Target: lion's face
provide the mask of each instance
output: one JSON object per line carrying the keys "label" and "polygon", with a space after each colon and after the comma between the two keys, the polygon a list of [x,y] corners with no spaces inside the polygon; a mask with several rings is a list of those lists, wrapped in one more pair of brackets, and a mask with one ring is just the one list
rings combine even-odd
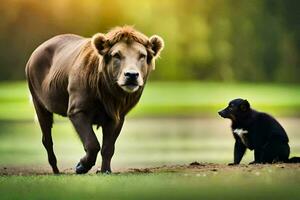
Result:
{"label": "lion's face", "polygon": [[113,30],[106,35],[101,33],[94,35],[91,41],[97,52],[104,58],[105,64],[105,68],[103,69],[110,76],[110,81],[114,81],[121,88],[126,92],[133,93],[139,90],[139,88],[143,87],[150,71],[154,68],[154,61],[159,55],[164,46],[164,42],[159,36],[155,35],[149,38],[129,27],[119,28]]}
{"label": "lion's face", "polygon": [[145,47],[141,44],[136,42],[129,43],[123,42],[119,42],[113,46],[110,50],[109,55],[109,60],[108,67],[112,77],[123,90],[130,93],[137,91],[141,87],[143,86],[148,73],[150,67],[147,62],[147,51]]}

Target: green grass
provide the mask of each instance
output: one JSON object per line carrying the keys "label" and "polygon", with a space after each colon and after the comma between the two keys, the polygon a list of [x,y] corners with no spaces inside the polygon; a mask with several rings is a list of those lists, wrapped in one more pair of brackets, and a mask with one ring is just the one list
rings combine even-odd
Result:
{"label": "green grass", "polygon": [[[237,167],[217,170],[205,169],[188,170],[182,169],[167,171],[163,170],[152,173],[126,173],[107,175],[95,175],[95,169],[101,165],[99,158],[91,173],[86,175],[31,175],[35,173],[50,172],[50,168],[47,162],[46,154],[41,142],[41,135],[38,125],[31,122],[0,122],[0,170],[3,175],[6,170],[13,171],[13,176],[0,176],[0,188],[1,200],[16,199],[28,199],[32,200],[39,199],[70,199],[74,200],[85,199],[124,199],[128,200],[143,199],[256,199],[297,199],[300,191],[300,170],[299,165],[292,168],[287,167],[281,168],[276,165],[263,167]],[[231,135],[228,121],[220,119],[174,119],[161,118],[157,119],[128,119],[116,144],[116,152],[112,162],[113,171],[120,171],[132,168],[180,164],[187,164],[194,161],[220,163],[228,163],[232,161],[233,140]],[[53,133],[55,150],[58,160],[58,165],[61,171],[74,172],[73,168],[84,152],[81,144],[70,124],[64,121],[55,124]],[[279,118],[280,121],[289,133],[292,155],[300,155],[300,135],[298,134],[299,118]],[[248,151],[242,163],[246,164],[253,160],[253,153]],[[101,133],[98,133],[99,141],[101,141]]]}
{"label": "green grass", "polygon": [[[133,109],[129,116],[131,117],[184,116],[215,116],[217,111],[227,105],[228,101],[234,98],[239,97],[248,99],[255,108],[266,111],[278,116],[299,116],[300,110],[300,85],[270,84],[257,84],[223,83],[197,82],[149,82],[146,87],[143,95],[137,107]],[[32,119],[34,114],[33,107],[29,101],[29,93],[25,82],[18,82],[14,83],[0,83],[0,119]]]}
{"label": "green grass", "polygon": [[[2,175],[7,170],[14,170],[14,175],[0,176],[0,199],[50,199],[92,199],[175,199],[298,199],[300,188],[300,170],[299,165],[293,168],[286,167],[282,168],[275,165],[261,168],[241,168],[210,170],[177,170],[173,172],[158,171],[154,173],[125,173],[109,175],[95,175],[94,173],[86,175],[26,175],[26,170],[41,172],[49,172],[50,168],[47,162],[46,154],[41,142],[41,134],[38,124],[33,122],[34,111],[32,106],[29,102],[27,86],[25,82],[0,84],[0,171]],[[149,82],[138,106],[131,112],[117,141],[115,155],[112,162],[112,169],[116,171],[133,168],[181,164],[187,164],[193,161],[219,163],[227,163],[231,162],[234,141],[230,132],[230,123],[216,115],[217,111],[226,105],[229,100],[236,97],[248,98],[254,107],[274,114],[286,129],[289,135],[292,156],[300,156],[299,118],[300,108],[300,86],[296,85],[202,83],[204,82],[172,83]],[[68,120],[62,120],[56,116],[53,131],[54,148],[58,159],[58,165],[61,171],[68,170],[72,172],[75,165],[84,154],[82,145]],[[242,162],[245,164],[253,160],[253,152],[248,151]],[[93,172],[101,165],[99,156],[96,165],[92,170]],[[97,130],[97,136],[101,144],[101,130]],[[195,116],[209,116],[209,118],[195,118]],[[193,118],[178,118],[178,116],[188,116]]]}
{"label": "green grass", "polygon": [[87,199],[93,200],[104,199],[126,199],[130,200],[137,199],[237,199],[298,199],[300,186],[299,184],[300,176],[299,169],[293,170],[284,170],[273,167],[269,167],[251,172],[247,172],[239,170],[234,171],[206,172],[198,172],[184,173],[180,172],[174,173],[134,174],[104,175],[85,175],[81,176],[71,175],[53,176],[55,175],[33,176],[20,176],[0,177],[0,191],[2,200],[10,199],[28,199],[32,200],[39,199],[70,199],[74,200]]}
{"label": "green grass", "polygon": [[255,108],[265,110],[280,115],[298,115],[300,108],[300,86],[296,85],[257,84],[238,84],[199,82],[171,82],[166,83],[156,82],[150,82],[136,110],[132,112],[132,116],[147,115],[163,115],[172,116],[176,115],[181,116],[202,115],[207,116],[214,116],[218,110],[226,106],[231,99],[239,97],[248,99]]}

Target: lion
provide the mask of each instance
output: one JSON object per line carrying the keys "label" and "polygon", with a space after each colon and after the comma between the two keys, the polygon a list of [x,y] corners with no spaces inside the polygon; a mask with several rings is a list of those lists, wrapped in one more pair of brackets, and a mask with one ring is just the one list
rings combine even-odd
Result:
{"label": "lion", "polygon": [[80,160],[75,169],[77,174],[87,173],[95,164],[100,149],[100,145],[93,130],[92,126],[102,127],[103,138],[101,151],[102,159],[101,170],[96,172],[111,173],[111,160],[114,153],[116,139],[119,135],[123,125],[126,114],[137,104],[141,96],[146,82],[150,73],[155,67],[155,62],[164,47],[164,42],[162,38],[156,35],[149,37],[129,26],[114,28],[105,34],[97,33],[91,38],[86,38],[76,35],[70,34],[58,35],[41,44],[31,55],[25,69],[28,85],[42,133],[42,142],[47,152],[49,164],[51,165],[53,173],[59,173],[56,157],[54,152],[51,131],[53,123],[53,113],[69,118],[83,144],[86,154]]}

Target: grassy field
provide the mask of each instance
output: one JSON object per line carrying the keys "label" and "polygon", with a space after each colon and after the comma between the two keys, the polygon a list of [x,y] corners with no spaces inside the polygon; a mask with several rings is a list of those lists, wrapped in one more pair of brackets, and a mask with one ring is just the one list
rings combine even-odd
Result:
{"label": "grassy field", "polygon": [[[278,116],[300,116],[300,85],[293,85],[255,84],[239,84],[196,82],[171,82],[166,83],[160,82],[149,82],[145,89],[144,93],[139,104],[129,115],[129,117],[156,117],[161,116],[165,117],[184,116],[215,116],[217,111],[227,105],[228,101],[234,98],[240,97],[248,99],[255,108],[264,110],[272,113]],[[33,107],[29,102],[29,93],[25,82],[19,82],[15,83],[0,83],[0,119],[33,119]]]}
{"label": "grassy field", "polygon": [[[249,166],[245,164],[253,160],[253,152],[248,151],[240,167],[229,167],[225,164],[231,162],[234,141],[230,132],[230,122],[217,116],[216,112],[227,104],[228,100],[238,96],[246,98],[253,102],[254,107],[270,112],[275,115],[285,128],[289,135],[292,156],[300,156],[299,112],[300,108],[300,86],[284,85],[219,84],[215,83],[164,83],[150,82],[138,106],[130,113],[130,117],[125,122],[124,127],[116,145],[116,152],[112,162],[114,174],[110,175],[95,174],[96,169],[101,165],[99,156],[95,167],[86,175],[74,175],[74,166],[84,154],[83,148],[76,134],[68,120],[56,117],[56,122],[53,128],[54,147],[58,160],[58,166],[64,174],[58,176],[52,175],[48,165],[45,151],[41,143],[41,134],[38,124],[33,121],[34,114],[33,109],[28,100],[28,92],[25,82],[18,83],[0,83],[0,199],[104,199],[230,199],[298,199],[300,192],[300,165],[285,164]],[[188,166],[193,161],[199,162],[200,166]],[[96,130],[99,141],[101,141],[101,130]]]}
{"label": "grassy field", "polygon": [[[230,121],[219,118],[169,118],[149,119],[144,118],[140,119],[128,119],[125,123],[120,136],[117,141],[116,148],[116,155],[113,160],[113,167],[116,171],[132,167],[149,167],[165,165],[184,164],[196,161],[203,162],[224,163],[228,163],[232,161],[232,154],[234,142],[230,129]],[[4,166],[47,167],[44,169],[49,169],[45,151],[41,141],[41,133],[38,124],[33,122],[14,122],[0,122],[0,166]],[[55,150],[58,160],[58,165],[62,170],[74,167],[84,153],[82,145],[69,121],[61,121],[54,124],[53,131],[53,137]],[[300,155],[300,135],[298,129],[300,122],[300,118],[279,118],[280,121],[289,134],[292,155]],[[244,158],[243,163],[251,162],[253,158],[253,152],[249,151]],[[101,129],[95,130],[99,141],[102,141]],[[101,163],[97,162],[98,167]]]}
{"label": "grassy field", "polygon": [[[68,121],[62,121],[55,124],[53,133],[55,150],[58,160],[58,165],[63,175],[56,176],[51,174],[50,168],[47,162],[46,154],[41,143],[41,136],[38,125],[33,122],[0,122],[0,188],[1,200],[16,199],[64,199],[99,199],[103,198],[112,199],[202,199],[296,199],[299,195],[300,165],[283,164],[279,165],[253,166],[245,165],[253,159],[253,152],[248,151],[240,167],[230,167],[226,166],[232,159],[233,140],[229,128],[229,121],[216,118],[171,118],[143,119],[128,119],[116,144],[116,152],[112,162],[114,174],[110,175],[95,174],[96,169],[100,166],[100,157],[89,175],[74,175],[74,167],[84,152],[82,146],[73,129]],[[280,121],[289,133],[292,156],[300,156],[300,136],[298,130],[300,118],[279,118]],[[188,164],[195,161],[206,164],[190,168]],[[101,132],[97,131],[99,140],[101,141]]]}
{"label": "grassy field", "polygon": [[169,172],[133,174],[129,173],[114,175],[87,175],[83,176],[67,175],[56,176],[52,175],[34,176],[18,176],[0,177],[0,185],[1,199],[28,199],[32,200],[37,199],[70,199],[74,200],[89,199],[93,200],[104,199],[172,199],[266,199],[299,199],[299,191],[300,187],[299,183],[300,177],[299,168],[290,168],[286,170],[275,166],[264,167],[246,171],[240,168],[229,170],[212,171],[204,172],[197,170]]}

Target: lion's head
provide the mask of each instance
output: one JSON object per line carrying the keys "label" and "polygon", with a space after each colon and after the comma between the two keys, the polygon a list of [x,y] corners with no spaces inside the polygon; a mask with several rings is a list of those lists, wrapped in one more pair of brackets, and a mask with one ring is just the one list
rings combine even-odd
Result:
{"label": "lion's head", "polygon": [[103,58],[104,65],[102,65],[103,69],[100,70],[106,73],[110,80],[114,82],[127,93],[132,93],[137,91],[143,87],[150,71],[154,69],[154,61],[159,55],[164,46],[164,43],[161,37],[154,35],[149,38],[143,34],[128,26],[120,27],[115,28],[106,34],[99,33],[94,35],[91,41],[94,48]]}

